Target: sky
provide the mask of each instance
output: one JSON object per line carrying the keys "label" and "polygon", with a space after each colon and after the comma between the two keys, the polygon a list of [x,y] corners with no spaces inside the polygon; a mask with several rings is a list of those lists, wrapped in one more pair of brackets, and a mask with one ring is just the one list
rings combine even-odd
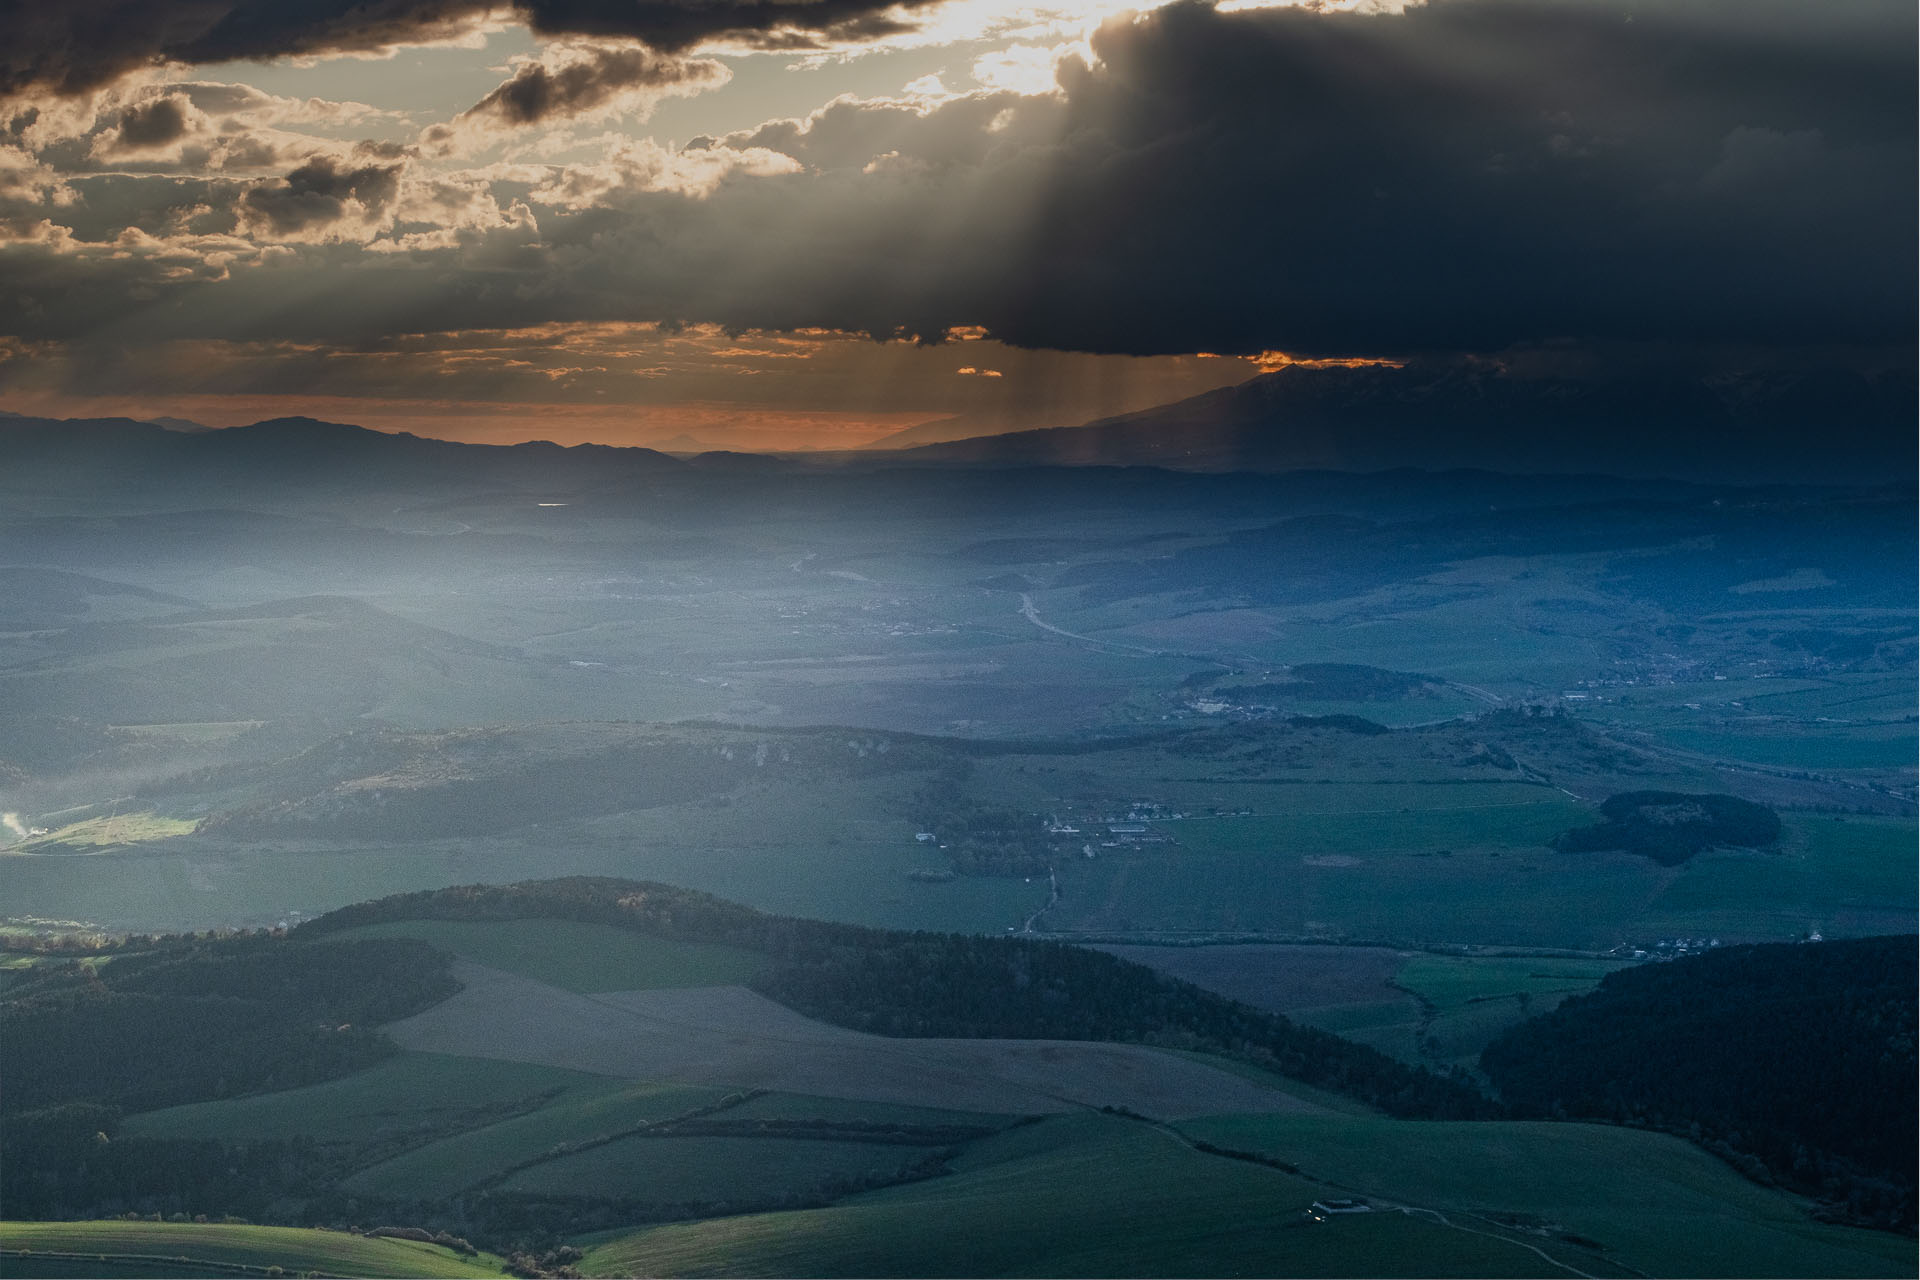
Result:
{"label": "sky", "polygon": [[1881,367],[1912,361],[1915,331],[1915,7],[1907,0],[1457,0],[1327,3],[946,0],[68,0],[0,9],[0,409],[47,416],[166,416],[225,426],[291,413],[452,438],[784,449],[858,447],[915,428],[959,435],[1082,422],[1226,386],[1297,361],[1474,360],[1516,369]]}

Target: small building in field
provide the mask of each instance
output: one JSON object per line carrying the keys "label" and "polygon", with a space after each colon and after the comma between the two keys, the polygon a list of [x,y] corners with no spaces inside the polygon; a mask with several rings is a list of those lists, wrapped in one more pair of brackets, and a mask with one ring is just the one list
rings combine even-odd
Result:
{"label": "small building in field", "polygon": [[1372,1207],[1366,1200],[1339,1198],[1330,1198],[1315,1201],[1311,1207],[1315,1212],[1325,1215],[1367,1213],[1372,1211]]}

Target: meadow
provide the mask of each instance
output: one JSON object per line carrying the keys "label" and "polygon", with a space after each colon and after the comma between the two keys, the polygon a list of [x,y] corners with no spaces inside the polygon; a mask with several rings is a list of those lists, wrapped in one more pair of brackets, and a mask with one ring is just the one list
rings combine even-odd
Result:
{"label": "meadow", "polygon": [[551,1067],[490,1059],[421,1053],[401,1053],[356,1074],[297,1089],[178,1106],[129,1116],[124,1122],[131,1135],[164,1138],[211,1138],[234,1141],[306,1137],[322,1142],[360,1145],[487,1122],[501,1112],[528,1109],[560,1099],[617,1092],[618,1086],[598,1076]]}
{"label": "meadow", "polygon": [[[344,1276],[497,1277],[506,1274],[501,1259],[485,1253],[468,1259],[443,1246],[399,1239],[363,1237],[344,1232],[242,1224],[207,1224],[110,1220],[89,1222],[2,1222],[0,1232],[0,1272],[10,1276],[92,1276],[205,1275],[232,1268],[251,1275],[311,1273]],[[68,1255],[60,1259],[41,1259],[44,1254]]]}
{"label": "meadow", "polygon": [[65,853],[96,853],[139,846],[192,834],[198,825],[194,820],[169,817],[150,811],[135,811],[88,818],[61,826],[13,846],[18,852],[51,855]]}
{"label": "meadow", "polygon": [[656,1227],[606,1240],[589,1250],[581,1269],[588,1275],[1088,1275],[1225,1274],[1518,1276],[1536,1274],[1539,1259],[1502,1241],[1464,1234],[1408,1215],[1380,1214],[1310,1227],[1303,1216],[1322,1188],[1276,1170],[1202,1155],[1170,1133],[1118,1117],[1084,1115],[1055,1119],[977,1143],[954,1162],[950,1177],[861,1195],[827,1208]]}
{"label": "meadow", "polygon": [[557,1147],[605,1138],[713,1105],[727,1096],[725,1088],[602,1080],[598,1085],[575,1088],[530,1112],[436,1141],[355,1173],[342,1184],[349,1191],[403,1200],[438,1200],[450,1198],[471,1187],[492,1182],[511,1171],[539,1160]]}
{"label": "meadow", "polygon": [[513,1175],[500,1185],[507,1193],[646,1201],[657,1203],[763,1205],[808,1197],[830,1197],[864,1181],[867,1185],[897,1181],[938,1154],[940,1147],[824,1139],[787,1139],[775,1136],[634,1137],[540,1163]]}
{"label": "meadow", "polygon": [[[1792,1199],[1747,1183],[1711,1157],[1663,1136],[1589,1126],[1399,1122],[1343,1116],[1264,1120],[1236,1117],[1185,1122],[1173,1130],[1115,1116],[1058,1117],[976,1143],[953,1162],[950,1177],[859,1195],[822,1209],[653,1227],[599,1238],[581,1267],[589,1275],[1019,1274],[1541,1275],[1571,1270],[1588,1275],[1899,1275],[1912,1269],[1911,1241],[1809,1222]],[[1304,1212],[1316,1198],[1367,1197],[1375,1212],[1310,1222]],[[1189,1139],[1266,1154],[1298,1172],[1197,1152]]]}
{"label": "meadow", "polygon": [[1354,1119],[1225,1117],[1185,1123],[1182,1131],[1205,1141],[1286,1161],[1317,1178],[1364,1195],[1426,1207],[1484,1228],[1506,1227],[1586,1270],[1582,1255],[1648,1274],[1683,1276],[1827,1276],[1890,1275],[1913,1269],[1913,1242],[1883,1233],[1825,1225],[1809,1219],[1803,1202],[1743,1179],[1720,1161],[1675,1137],[1607,1126],[1508,1122],[1465,1124]]}
{"label": "meadow", "polygon": [[1473,1070],[1480,1050],[1505,1028],[1555,1007],[1566,996],[1589,990],[1606,974],[1627,962],[1528,955],[1442,955],[1379,947],[1350,947],[1325,944],[1221,944],[1100,947],[1216,992],[1376,1048],[1408,1062]]}

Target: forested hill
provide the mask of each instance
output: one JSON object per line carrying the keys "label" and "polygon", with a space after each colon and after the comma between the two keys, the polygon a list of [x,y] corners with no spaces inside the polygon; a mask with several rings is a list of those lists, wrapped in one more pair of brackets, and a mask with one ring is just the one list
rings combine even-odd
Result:
{"label": "forested hill", "polygon": [[1610,975],[1593,991],[1507,1032],[1483,1052],[1481,1066],[1516,1112],[1610,1121],[1664,1129],[1699,1141],[1758,1178],[1770,1178],[1825,1201],[1830,1214],[1868,1225],[1914,1229],[1916,1146],[1916,940],[1903,936],[1798,944],[1735,946],[1694,958],[1624,969]]}
{"label": "forested hill", "polygon": [[1243,1005],[1104,953],[1030,939],[883,930],[764,914],[715,897],[667,885],[582,877],[499,886],[469,886],[399,895],[342,909],[299,927],[296,937],[311,938],[366,924],[409,919],[493,920],[551,918],[588,921],[679,940],[721,943],[761,952],[773,961],[753,982],[761,993],[811,1017],[858,1030],[892,1036],[1028,1038],[1119,1041],[1224,1054],[1348,1096],[1400,1117],[1487,1118],[1500,1111],[1469,1083],[1404,1064],[1375,1050]]}

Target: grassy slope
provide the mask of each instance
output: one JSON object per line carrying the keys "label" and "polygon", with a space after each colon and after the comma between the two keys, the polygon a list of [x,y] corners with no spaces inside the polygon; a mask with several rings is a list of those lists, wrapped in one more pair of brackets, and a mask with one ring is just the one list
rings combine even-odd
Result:
{"label": "grassy slope", "polygon": [[1201,1155],[1166,1133],[1135,1122],[1099,1115],[1076,1115],[1043,1122],[982,1141],[955,1162],[954,1176],[863,1195],[823,1210],[754,1215],[653,1228],[603,1241],[581,1265],[587,1274],[766,1275],[1102,1275],[1227,1274],[1492,1276],[1535,1274],[1541,1260],[1513,1245],[1395,1213],[1304,1226],[1302,1212],[1323,1189],[1270,1168]]}
{"label": "grassy slope", "polygon": [[1258,1151],[1296,1165],[1308,1173],[1365,1193],[1454,1213],[1507,1213],[1550,1222],[1608,1246],[1604,1256],[1643,1272],[1675,1276],[1912,1275],[1915,1258],[1914,1242],[1881,1233],[1818,1224],[1808,1217],[1801,1202],[1750,1183],[1696,1147],[1663,1135],[1603,1126],[1512,1122],[1465,1124],[1312,1117],[1247,1117],[1189,1121],[1183,1131],[1230,1149]]}
{"label": "grassy slope", "polygon": [[[1000,1129],[1016,1121],[1013,1115],[960,1111],[860,1100],[774,1092],[763,1094],[725,1112],[725,1119],[732,1122],[807,1120],[831,1124],[851,1122],[927,1126],[972,1126]],[[1208,1057],[1209,1064],[1219,1065],[1222,1060]]]}
{"label": "grassy slope", "polygon": [[329,1142],[361,1142],[408,1131],[454,1124],[484,1108],[530,1102],[544,1094],[566,1090],[568,1095],[618,1087],[598,1076],[542,1066],[426,1053],[403,1053],[354,1075],[294,1090],[174,1107],[127,1117],[125,1131],[136,1136],[246,1140],[306,1136]]}
{"label": "grassy slope", "polygon": [[743,984],[765,965],[764,956],[723,945],[667,940],[605,926],[564,920],[514,920],[482,923],[447,921],[400,921],[348,930],[343,937],[404,937],[421,939],[469,960],[580,993]]}
{"label": "grassy slope", "polygon": [[[1913,1273],[1914,1244],[1896,1237],[1814,1223],[1796,1200],[1750,1184],[1686,1143],[1657,1135],[1591,1126],[1532,1124],[1424,1124],[1350,1117],[1226,1117],[1186,1124],[1184,1130],[1229,1148],[1265,1151],[1301,1167],[1303,1176],[1195,1152],[1163,1131],[1112,1117],[1079,1114],[1016,1130],[970,1147],[949,1177],[855,1197],[830,1208],[670,1225],[602,1238],[582,1266],[588,1274],[765,1275],[1152,1275],[1156,1274],[1455,1275],[1559,1274],[1535,1249],[1588,1275],[1894,1276]],[[1369,1195],[1379,1208],[1374,1214],[1303,1226],[1300,1211],[1317,1196]]]}
{"label": "grassy slope", "polygon": [[405,1199],[445,1198],[563,1143],[575,1143],[683,1114],[726,1096],[726,1090],[693,1086],[604,1081],[600,1085],[579,1087],[537,1111],[440,1140],[356,1173],[344,1183],[348,1190]]}
{"label": "grassy slope", "polygon": [[613,1199],[631,1198],[665,1203],[692,1202],[777,1203],[780,1196],[809,1194],[863,1176],[889,1180],[937,1149],[923,1146],[761,1137],[714,1136],[670,1138],[628,1138],[540,1164],[514,1175],[501,1185],[506,1192]]}
{"label": "grassy slope", "polygon": [[[263,1268],[276,1265],[289,1272],[316,1271],[345,1276],[398,1276],[449,1277],[502,1275],[499,1259],[486,1255],[468,1259],[436,1245],[307,1229],[245,1225],[101,1221],[97,1222],[0,1222],[0,1249],[93,1254],[143,1254]],[[8,1257],[0,1267],[8,1275],[35,1275],[32,1260]],[[103,1265],[89,1274],[112,1275],[112,1267]],[[147,1274],[130,1269],[124,1274]]]}

